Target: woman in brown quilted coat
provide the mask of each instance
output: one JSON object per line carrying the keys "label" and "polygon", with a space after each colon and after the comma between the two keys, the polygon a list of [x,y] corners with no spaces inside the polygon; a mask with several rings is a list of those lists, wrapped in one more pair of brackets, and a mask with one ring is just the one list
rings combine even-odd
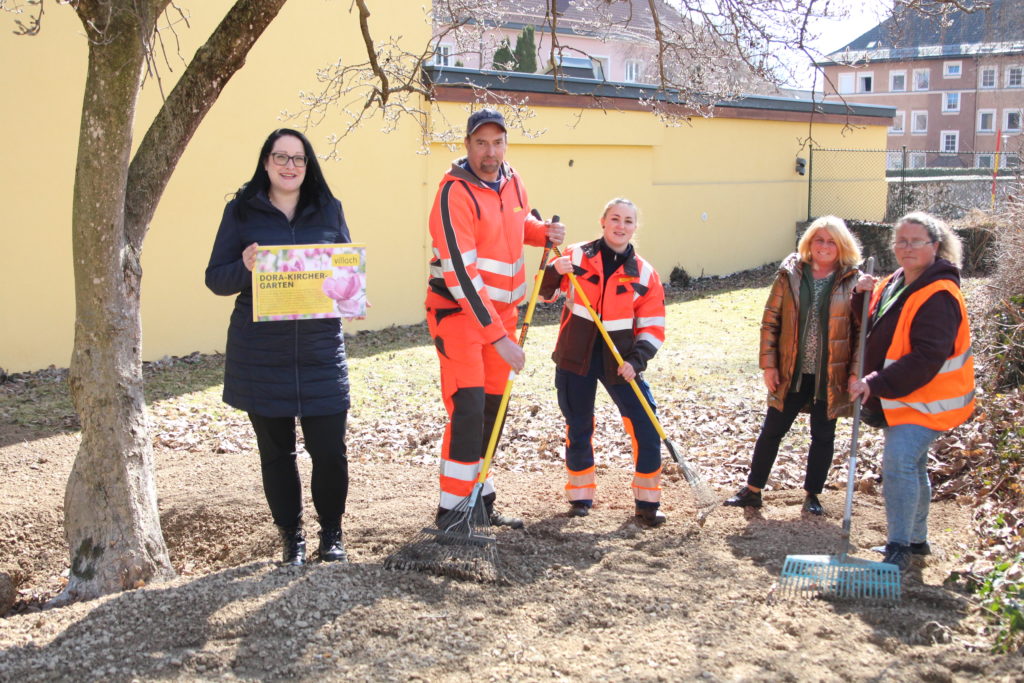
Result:
{"label": "woman in brown quilted coat", "polygon": [[746,486],[723,504],[730,506],[761,508],[761,490],[766,484],[782,439],[788,432],[799,412],[810,412],[811,441],[804,484],[806,496],[802,509],[813,516],[825,514],[817,496],[821,493],[832,461],[836,418],[852,413],[847,387],[851,376],[856,377],[854,346],[856,341],[850,309],[850,296],[860,274],[856,266],[861,262],[860,246],[843,221],[835,216],[825,216],[814,221],[800,238],[797,251],[783,260],[765,306],[761,328],[760,365],[768,392],[768,411],[755,447]]}

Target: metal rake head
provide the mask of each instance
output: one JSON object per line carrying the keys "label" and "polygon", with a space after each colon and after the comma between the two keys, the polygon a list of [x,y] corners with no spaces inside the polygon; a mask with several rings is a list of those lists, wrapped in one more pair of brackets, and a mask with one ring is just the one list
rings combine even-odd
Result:
{"label": "metal rake head", "polygon": [[780,577],[778,592],[781,597],[826,597],[877,602],[899,602],[901,594],[901,575],[897,566],[889,563],[867,561],[842,555],[838,556],[822,555],[791,555],[786,557]]}
{"label": "metal rake head", "polygon": [[423,528],[411,542],[403,546],[384,560],[384,568],[406,570],[421,571],[454,578],[486,582],[500,581],[503,577],[498,565],[495,537],[486,532],[490,526],[489,518],[482,503],[474,507],[464,506],[444,513],[437,521],[436,526]]}

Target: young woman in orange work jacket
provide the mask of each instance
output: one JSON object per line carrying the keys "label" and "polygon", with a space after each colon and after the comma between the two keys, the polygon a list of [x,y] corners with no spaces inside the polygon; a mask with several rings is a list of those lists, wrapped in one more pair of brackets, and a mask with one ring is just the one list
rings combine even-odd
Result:
{"label": "young woman in orange work jacket", "polygon": [[[631,240],[638,227],[637,208],[630,200],[618,198],[608,202],[600,219],[603,235],[595,241],[571,245],[560,258],[554,260],[546,271],[541,294],[550,300],[559,288],[566,296],[556,348],[552,356],[557,366],[555,380],[559,404],[567,423],[566,442],[567,483],[565,489],[570,506],[569,516],[580,517],[588,515],[595,498],[596,483],[592,442],[597,382],[603,384],[618,408],[633,445],[634,476],[632,484],[637,519],[648,526],[659,526],[667,520],[660,510],[661,439],[629,382],[634,379],[653,409],[655,405],[649,387],[640,375],[664,341],[664,291],[656,270],[636,253]],[[618,365],[568,278],[567,273],[573,272],[625,362]]]}
{"label": "young woman in orange work jacket", "polygon": [[970,417],[974,408],[974,373],[968,317],[960,286],[961,240],[941,220],[922,212],[914,212],[899,219],[894,234],[893,249],[900,268],[882,281],[864,274],[857,283],[852,309],[861,312],[862,297],[871,290],[863,379],[850,382],[850,395],[863,398],[865,422],[884,428],[883,487],[888,530],[883,560],[907,571],[915,555],[928,555],[927,524],[931,491],[927,469],[928,451],[932,442],[943,432],[958,426]]}

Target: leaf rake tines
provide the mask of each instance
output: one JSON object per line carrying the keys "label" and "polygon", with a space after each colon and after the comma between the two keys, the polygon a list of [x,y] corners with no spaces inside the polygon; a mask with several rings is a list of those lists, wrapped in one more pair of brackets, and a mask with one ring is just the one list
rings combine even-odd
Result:
{"label": "leaf rake tines", "polygon": [[462,580],[485,582],[497,582],[502,580],[503,576],[499,568],[495,537],[489,533],[491,524],[482,501],[471,508],[466,504],[442,514],[435,526],[424,527],[413,539],[386,558],[383,565],[385,569],[420,571]]}

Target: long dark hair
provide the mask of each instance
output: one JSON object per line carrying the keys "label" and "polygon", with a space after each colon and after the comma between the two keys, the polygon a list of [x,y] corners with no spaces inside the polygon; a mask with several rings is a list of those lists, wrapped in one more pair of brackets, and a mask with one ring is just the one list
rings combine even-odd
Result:
{"label": "long dark hair", "polygon": [[236,195],[239,200],[234,208],[239,219],[245,219],[248,200],[256,196],[260,191],[269,192],[270,180],[265,165],[276,141],[283,136],[291,136],[301,140],[307,160],[304,179],[300,189],[300,196],[296,211],[297,216],[304,207],[311,204],[320,207],[334,197],[324,177],[317,157],[310,142],[301,132],[292,129],[280,128],[270,133],[261,148],[255,171],[250,180],[240,187]]}

